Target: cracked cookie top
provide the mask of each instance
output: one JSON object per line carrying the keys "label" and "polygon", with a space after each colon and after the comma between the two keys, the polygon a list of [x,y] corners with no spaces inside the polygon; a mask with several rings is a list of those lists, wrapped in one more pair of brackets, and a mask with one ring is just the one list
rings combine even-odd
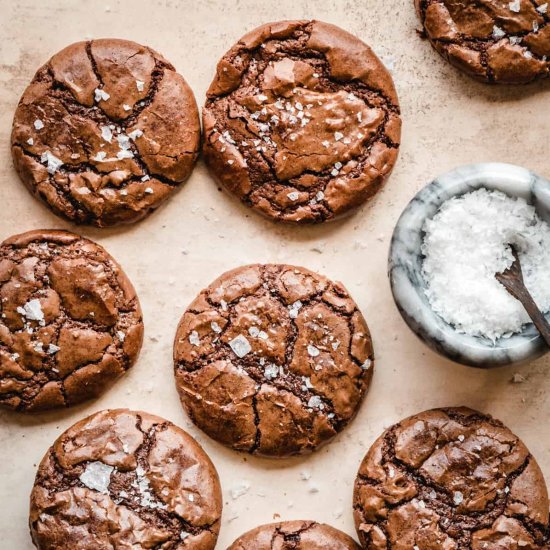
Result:
{"label": "cracked cookie top", "polygon": [[373,349],[369,331],[363,316],[343,286],[303,268],[285,265],[266,264],[241,267],[226,273],[217,279],[192,302],[180,321],[174,343],[175,376],[182,403],[193,421],[212,438],[237,450],[265,456],[282,457],[312,451],[335,436],[354,416],[370,384],[373,371]]}
{"label": "cracked cookie top", "polygon": [[47,453],[40,464],[31,496],[30,525],[33,542],[37,548],[46,550],[96,550],[100,548],[161,548],[165,550],[213,550],[218,536],[222,504],[218,475],[210,459],[194,439],[171,422],[147,413],[120,409],[101,411],[77,423],[61,435]]}
{"label": "cracked cookie top", "polygon": [[522,442],[497,420],[467,408],[433,409],[408,418],[389,428],[372,446],[361,465],[355,485],[354,504],[356,527],[363,546],[370,550],[408,549],[425,550],[542,550],[548,548],[544,541],[549,519],[549,505],[546,485],[538,464]]}
{"label": "cracked cookie top", "polygon": [[317,21],[285,21],[263,25],[243,37],[219,62],[216,75],[209,89],[203,113],[205,158],[212,172],[227,188],[249,206],[269,217],[286,222],[311,223],[331,220],[357,207],[377,192],[395,164],[399,146],[401,125],[397,95],[390,75],[369,47],[357,38],[335,26]]}
{"label": "cracked cookie top", "polygon": [[200,125],[198,111],[193,94],[186,82],[163,57],[149,48],[126,40],[100,39],[71,45],[52,57],[37,73],[21,98],[14,117],[11,144],[15,167],[23,182],[57,214],[79,223],[107,226],[138,221],[159,206],[190,174],[197,156],[200,138]]}
{"label": "cracked cookie top", "polygon": [[138,299],[130,282],[120,267],[108,253],[96,243],[65,231],[38,230],[11,237],[0,245],[0,404],[20,411],[33,411],[68,406],[99,395],[134,364],[141,346],[143,337],[142,315]]}
{"label": "cracked cookie top", "polygon": [[478,79],[492,83],[515,84],[527,83],[541,77],[548,75],[550,67],[550,46],[549,3],[545,0],[414,0],[426,35],[436,50],[451,63],[464,72]]}
{"label": "cracked cookie top", "polygon": [[248,532],[241,536],[227,550],[353,550],[360,550],[359,546],[352,538],[331,526],[310,521],[289,521],[263,525]]}

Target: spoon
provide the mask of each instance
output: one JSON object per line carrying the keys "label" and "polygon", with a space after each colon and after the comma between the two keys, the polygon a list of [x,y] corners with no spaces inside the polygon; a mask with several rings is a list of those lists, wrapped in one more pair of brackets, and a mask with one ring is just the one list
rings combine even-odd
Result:
{"label": "spoon", "polygon": [[520,260],[516,248],[512,245],[510,245],[511,250],[514,257],[514,261],[511,266],[501,273],[496,273],[495,277],[506,289],[511,295],[521,302],[532,321],[550,348],[550,325],[543,314],[539,309],[526,287],[524,283]]}

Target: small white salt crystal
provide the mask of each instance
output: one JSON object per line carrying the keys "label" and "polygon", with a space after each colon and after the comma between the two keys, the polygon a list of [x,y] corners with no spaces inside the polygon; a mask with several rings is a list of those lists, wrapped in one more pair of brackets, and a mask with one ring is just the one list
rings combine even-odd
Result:
{"label": "small white salt crystal", "polygon": [[521,1],[519,0],[516,0],[509,2],[509,8],[512,12],[519,13],[521,9]]}
{"label": "small white salt crystal", "polygon": [[130,105],[126,104],[123,104],[123,109],[126,111],[130,111],[132,109]]}
{"label": "small white salt crystal", "polygon": [[42,120],[38,119],[36,119],[33,124],[36,130],[40,130],[40,129],[44,128],[44,124]]}
{"label": "small white salt crystal", "polygon": [[41,156],[41,162],[47,165],[47,170],[49,174],[55,174],[60,167],[64,164],[60,159],[53,155],[50,151],[45,151]]}
{"label": "small white salt crystal", "polygon": [[117,335],[118,339],[122,342],[124,342],[126,334],[122,331],[117,331]]}
{"label": "small white salt crystal", "polygon": [[233,500],[235,500],[246,494],[250,489],[251,485],[248,481],[242,481],[242,482],[232,488],[230,491],[231,496]]}
{"label": "small white salt crystal", "polygon": [[25,303],[23,307],[18,307],[17,310],[21,315],[25,316],[27,320],[42,321],[44,320],[44,314],[39,299],[33,299]]}
{"label": "small white salt crystal", "polygon": [[137,90],[141,92],[142,91],[144,90],[144,82],[139,80],[136,80],[136,84]]}
{"label": "small white salt crystal", "polygon": [[108,154],[104,151],[100,151],[94,156],[96,157],[92,157],[92,160],[94,160],[97,162],[103,162],[107,155]]}
{"label": "small white salt crystal", "polygon": [[463,502],[463,495],[461,492],[457,491],[453,493],[453,500],[454,504],[458,506],[459,505]]}
{"label": "small white salt crystal", "polygon": [[190,334],[188,340],[189,338],[189,342],[194,346],[199,346],[200,344],[200,339],[199,335],[197,331],[193,330]]}
{"label": "small white salt crystal", "polygon": [[299,300],[295,302],[288,308],[290,317],[294,319],[298,317],[299,312],[303,305],[301,301],[300,302]]}
{"label": "small white salt crystal", "polygon": [[110,482],[111,473],[115,469],[111,466],[98,461],[88,463],[85,470],[79,477],[81,482],[89,488],[107,494]]}
{"label": "small white salt crystal", "polygon": [[252,349],[250,344],[248,340],[242,335],[240,335],[235,338],[229,342],[229,344],[234,353],[239,357],[242,358],[248,354]]}
{"label": "small white salt crystal", "polygon": [[309,344],[307,347],[308,356],[309,355],[312,357],[317,357],[320,353],[319,349],[313,345]]}
{"label": "small white salt crystal", "polygon": [[29,138],[27,141],[27,144],[31,146],[35,143],[34,142],[33,138]]}
{"label": "small white salt crystal", "polygon": [[493,28],[492,34],[495,39],[499,39],[505,36],[506,35],[505,31],[498,27],[499,26],[494,25]]}
{"label": "small white salt crystal", "polygon": [[295,201],[299,199],[299,193],[295,191],[288,193],[287,196],[291,201]]}
{"label": "small white salt crystal", "polygon": [[218,323],[214,321],[211,322],[211,327],[214,332],[219,334],[220,332],[221,334],[222,330]]}
{"label": "small white salt crystal", "polygon": [[154,192],[154,190],[150,187],[146,187],[144,191],[145,193],[149,194],[153,194]]}
{"label": "small white salt crystal", "polygon": [[128,136],[131,140],[135,140],[134,141],[140,137],[143,136],[143,131],[139,129],[136,129],[129,133]]}
{"label": "small white salt crystal", "polygon": [[117,158],[121,160],[127,158],[133,158],[134,156],[133,152],[130,150],[122,150],[118,152],[117,153]]}
{"label": "small white salt crystal", "polygon": [[362,370],[368,370],[371,368],[372,364],[372,360],[370,359],[366,359],[364,363],[361,366]]}
{"label": "small white salt crystal", "polygon": [[321,409],[325,408],[320,397],[318,396],[311,396],[308,402],[308,407],[313,409],[314,408]]}
{"label": "small white salt crystal", "polygon": [[102,125],[101,130],[102,139],[110,143],[111,143],[113,135],[112,132],[111,128],[108,126],[103,126]]}
{"label": "small white salt crystal", "polygon": [[548,10],[548,3],[546,3],[541,5],[536,8],[537,11],[542,14],[546,14]]}
{"label": "small white salt crystal", "polygon": [[100,100],[107,101],[110,97],[110,95],[102,89],[96,88],[94,91],[94,97],[96,102],[102,101]]}
{"label": "small white salt crystal", "polygon": [[52,344],[49,344],[48,347],[48,354],[53,355],[60,351],[61,348],[56,345]]}
{"label": "small white salt crystal", "polygon": [[276,379],[279,374],[279,370],[278,366],[274,364],[270,364],[265,367],[264,372],[265,377],[269,380]]}
{"label": "small white salt crystal", "polygon": [[334,137],[335,141],[337,141],[341,140],[344,136],[341,132],[335,132]]}

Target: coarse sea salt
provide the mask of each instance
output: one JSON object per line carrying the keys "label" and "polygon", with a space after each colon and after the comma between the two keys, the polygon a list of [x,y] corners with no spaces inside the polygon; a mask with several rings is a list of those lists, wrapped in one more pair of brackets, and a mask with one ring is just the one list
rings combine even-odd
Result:
{"label": "coarse sea salt", "polygon": [[538,217],[534,207],[521,198],[512,198],[500,192],[483,188],[446,201],[433,218],[426,221],[424,227],[425,235],[421,250],[424,257],[422,269],[427,288],[426,294],[433,310],[460,332],[475,336],[483,336],[493,340],[519,332],[530,320],[521,303],[511,296],[495,278],[495,274],[506,270],[513,262],[513,256],[509,244],[514,244],[519,254],[525,283],[542,312],[550,311],[550,226]]}

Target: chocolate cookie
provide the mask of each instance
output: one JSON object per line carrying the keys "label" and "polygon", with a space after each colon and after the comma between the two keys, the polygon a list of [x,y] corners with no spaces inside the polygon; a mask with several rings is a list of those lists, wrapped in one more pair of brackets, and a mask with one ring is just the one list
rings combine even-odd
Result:
{"label": "chocolate cookie", "polygon": [[263,525],[246,533],[240,537],[227,550],[353,550],[360,550],[359,546],[353,539],[329,525],[308,521],[290,521]]}
{"label": "chocolate cookie", "polygon": [[41,550],[84,550],[140,548],[171,550],[213,550],[218,536],[222,505],[220,484],[215,467],[197,442],[184,431],[168,421],[146,413],[119,409],[101,411],[77,423],[61,435],[47,453],[40,464],[31,496],[30,526],[33,543]]}
{"label": "chocolate cookie", "polygon": [[542,550],[548,548],[543,539],[548,526],[549,506],[547,490],[541,470],[523,443],[497,420],[467,408],[433,409],[411,417],[389,428],[372,446],[361,465],[355,485],[354,504],[356,527],[363,546],[369,550],[436,550]]}
{"label": "chocolate cookie", "polygon": [[317,21],[284,21],[263,25],[244,36],[219,62],[216,75],[209,89],[203,113],[205,158],[213,174],[233,193],[249,206],[269,217],[287,222],[310,223],[331,220],[359,206],[378,191],[395,164],[399,146],[401,125],[397,95],[390,75],[371,49],[357,38],[335,26]]}
{"label": "chocolate cookie", "polygon": [[33,411],[68,406],[99,395],[132,366],[138,355],[143,339],[142,315],[138,299],[130,282],[120,267],[108,253],[96,243],[65,231],[38,230],[11,237],[0,244],[0,404],[20,411]]}
{"label": "chocolate cookie", "polygon": [[371,381],[373,369],[373,347],[366,322],[343,286],[303,268],[270,264],[245,266],[225,273],[199,294],[182,317],[178,327],[174,345],[175,376],[182,403],[193,421],[212,438],[237,450],[265,456],[280,457],[311,451],[331,439],[354,417]]}
{"label": "chocolate cookie", "polygon": [[548,75],[550,67],[550,33],[548,3],[544,0],[415,0],[415,4],[426,35],[434,47],[445,59],[464,72],[480,80],[492,83],[515,84],[527,83],[541,77]]}
{"label": "chocolate cookie", "polygon": [[168,61],[151,49],[126,40],[103,39],[72,44],[51,58],[36,74],[20,101],[14,116],[12,136],[12,154],[17,172],[32,193],[46,202],[54,212],[75,222],[103,226],[134,222],[141,219],[167,199],[190,174],[197,156],[200,138],[200,125],[197,106],[191,89]]}

